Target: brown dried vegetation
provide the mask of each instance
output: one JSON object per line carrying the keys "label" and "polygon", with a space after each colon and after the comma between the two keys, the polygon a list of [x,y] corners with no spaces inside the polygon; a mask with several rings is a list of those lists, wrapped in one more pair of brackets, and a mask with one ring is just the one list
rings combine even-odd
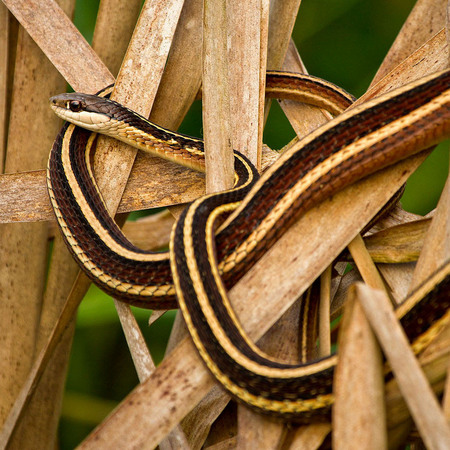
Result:
{"label": "brown dried vegetation", "polygon": [[[48,97],[64,90],[67,81],[75,90],[92,93],[116,80],[114,98],[169,128],[177,128],[202,85],[204,96],[204,133],[209,152],[206,191],[228,187],[232,173],[231,148],[247,148],[251,159],[260,165],[264,107],[263,84],[266,67],[298,71],[305,70],[290,37],[300,1],[277,1],[269,2],[249,0],[241,10],[237,2],[207,1],[203,12],[201,0],[157,0],[146,2],[136,25],[141,1],[101,1],[92,49],[70,22],[74,1],[4,0],[0,13],[0,160],[4,165],[0,179],[1,261],[0,415],[2,448],[54,448],[75,311],[88,286],[52,225],[48,226],[51,213],[46,195],[43,167],[59,124],[47,106]],[[260,417],[240,406],[225,408],[229,400],[206,371],[178,319],[170,353],[156,370],[129,307],[116,303],[141,383],[82,444],[82,448],[200,448],[206,443],[211,448],[318,448],[331,442],[335,448],[394,448],[409,438],[414,423],[429,448],[450,448],[448,387],[445,381],[450,346],[448,329],[416,360],[401,338],[386,295],[370,289],[378,286],[397,301],[450,256],[450,184],[446,186],[430,224],[396,208],[378,227],[386,231],[368,240],[368,252],[359,232],[424,159],[418,155],[346,189],[299,220],[268,253],[229,293],[250,336],[274,353],[283,359],[297,359],[298,299],[321,274],[320,355],[330,352],[329,318],[340,313],[345,296],[349,305],[340,329],[340,362],[335,381],[336,406],[332,424],[315,424],[297,429]],[[201,177],[189,172],[174,178],[171,164],[139,155],[119,142],[100,138],[96,158],[96,175],[111,213],[189,202],[204,190]],[[419,0],[380,68],[372,84],[360,102],[448,65],[449,53],[445,30],[447,1]],[[325,113],[290,102],[281,103],[299,137],[327,120]],[[142,245],[159,246],[165,241],[172,220],[164,214],[151,221],[160,231],[147,240],[142,234],[146,222],[128,225],[130,236],[137,235]],[[347,245],[365,284],[346,292],[348,284],[359,279],[355,272],[340,277],[341,265],[328,268]],[[371,326],[384,347],[397,376],[384,386],[379,345]],[[54,237],[52,257],[47,275],[48,237]],[[280,334],[290,346],[270,348]],[[438,407],[432,389],[439,395],[445,391],[442,409]],[[403,226],[400,246],[394,224]],[[23,123],[31,123],[28,135],[20,131]],[[152,166],[151,175],[141,167],[149,162]],[[265,304],[255,302],[263,292]],[[283,265],[283,273],[272,270]],[[330,237],[323,243],[318,236]]]}

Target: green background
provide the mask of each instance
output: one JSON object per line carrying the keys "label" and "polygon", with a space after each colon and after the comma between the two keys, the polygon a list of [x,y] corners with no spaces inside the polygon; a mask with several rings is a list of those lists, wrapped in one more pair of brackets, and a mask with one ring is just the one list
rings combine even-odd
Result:
{"label": "green background", "polygon": [[[310,73],[336,83],[357,97],[364,93],[415,2],[411,0],[303,0],[293,36],[304,62]],[[76,332],[72,351],[60,429],[60,444],[63,449],[72,448],[84,438],[104,417],[138,382],[128,350],[111,299],[95,288],[91,288],[79,310]],[[442,144],[411,178],[402,201],[405,209],[423,215],[435,207],[448,173],[449,161],[448,142]],[[158,362],[163,354],[174,313],[168,313],[149,329],[147,323],[149,312],[134,309],[153,356]],[[278,106],[273,105],[264,136],[264,142],[273,148],[281,148],[295,135]],[[78,0],[74,23],[90,42],[92,37],[98,5],[97,0]],[[182,132],[201,137],[201,104],[195,103],[182,126]]]}

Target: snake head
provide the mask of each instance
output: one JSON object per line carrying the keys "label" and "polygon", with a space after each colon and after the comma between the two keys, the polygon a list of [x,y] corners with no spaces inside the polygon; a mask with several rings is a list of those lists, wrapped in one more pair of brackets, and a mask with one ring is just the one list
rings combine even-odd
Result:
{"label": "snake head", "polygon": [[92,131],[102,132],[108,134],[106,130],[114,116],[116,107],[116,103],[108,99],[89,94],[75,93],[63,93],[50,98],[50,106],[55,113],[57,115],[64,120]]}

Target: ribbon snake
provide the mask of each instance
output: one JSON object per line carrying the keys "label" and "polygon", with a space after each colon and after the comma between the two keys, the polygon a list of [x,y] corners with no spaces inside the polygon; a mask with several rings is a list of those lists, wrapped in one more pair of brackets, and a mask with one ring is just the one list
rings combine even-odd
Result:
{"label": "ribbon snake", "polygon": [[[266,355],[248,338],[230,304],[226,293],[273,244],[295,219],[348,185],[407,157],[429,148],[450,136],[450,70],[426,77],[352,108],[353,97],[327,81],[310,76],[274,72],[267,75],[266,96],[292,99],[324,108],[334,116],[332,120],[311,133],[282,155],[261,177],[251,163],[239,152],[235,151],[235,184],[231,190],[201,197],[186,207],[173,229],[169,252],[154,253],[141,250],[128,241],[107,211],[94,178],[92,164],[96,133],[105,133],[143,150],[197,170],[204,170],[203,142],[157,126],[130,110],[106,98],[113,88],[106,88],[96,96],[81,94],[62,94],[51,99],[51,108],[67,122],[55,140],[48,163],[48,190],[58,223],[68,247],[85,273],[104,291],[131,304],[152,309],[180,307],[195,345],[210,371],[233,396],[261,412],[300,422],[323,420],[329,416],[333,401],[332,380],[337,354],[303,364],[288,364],[277,361]],[[396,309],[396,314],[416,352],[450,320],[450,260],[429,278]],[[218,220],[231,213],[221,226]]]}

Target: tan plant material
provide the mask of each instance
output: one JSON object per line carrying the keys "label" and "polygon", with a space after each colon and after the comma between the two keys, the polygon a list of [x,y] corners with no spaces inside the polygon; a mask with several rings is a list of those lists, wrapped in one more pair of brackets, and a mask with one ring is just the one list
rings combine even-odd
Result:
{"label": "tan plant material", "polygon": [[[376,74],[372,81],[371,86],[375,84],[396,66],[401,63],[433,36],[445,27],[446,20],[445,13],[445,7],[448,0],[418,0],[408,17],[389,51],[389,59],[385,59]],[[425,22],[428,26],[424,26]]]}
{"label": "tan plant material", "polygon": [[389,287],[389,290],[392,301],[399,304],[406,298],[412,278],[415,267],[415,263],[402,263],[398,264],[376,264],[382,276],[386,286]]}
{"label": "tan plant material", "polygon": [[[189,413],[185,416],[181,422],[181,426],[187,437],[191,449],[199,449],[211,442],[219,442],[222,436],[236,435],[235,418],[235,409],[232,413],[228,414],[226,408],[230,401],[230,397],[220,386],[216,384]],[[234,414],[233,420],[233,424],[230,424],[231,414]],[[208,438],[208,442],[205,442]]]}
{"label": "tan plant material", "polygon": [[[418,359],[423,371],[437,396],[443,392],[448,365],[448,359],[450,355],[450,328],[448,325],[430,344],[423,353],[419,355]],[[390,447],[394,447],[398,435],[403,436],[398,442],[404,442],[405,438],[409,432],[412,424],[411,414],[397,380],[393,378],[386,383],[386,400],[387,422]]]}
{"label": "tan plant material", "polygon": [[[184,204],[192,201],[205,193],[205,175],[172,164],[144,153],[138,153],[122,197],[117,210],[118,214],[147,209]],[[11,173],[0,175],[0,196],[5,201],[0,203],[0,223],[25,222],[32,222],[54,220],[54,214],[49,201],[46,185],[46,176],[45,169],[27,172]],[[266,170],[278,157],[277,153],[265,146],[263,150],[262,170]],[[155,187],[155,173],[158,173],[158,188]],[[25,190],[27,195],[22,195]]]}
{"label": "tan plant material", "polygon": [[228,16],[226,3],[219,1],[204,2],[203,53],[203,74],[202,78],[203,118],[205,149],[205,162],[207,174],[206,187],[206,192],[218,192],[232,187],[234,179],[234,158],[232,152],[233,148],[231,138],[230,83],[228,75],[227,26]]}
{"label": "tan plant material", "polygon": [[10,11],[25,29],[68,83],[77,91],[89,93],[95,93],[107,85],[112,83],[114,79],[109,71],[97,55],[81,35],[68,17],[56,2],[50,2],[43,0],[7,0],[3,2]]}
{"label": "tan plant material", "polygon": [[422,219],[390,227],[368,236],[364,238],[364,242],[373,261],[379,263],[390,263],[390,264],[411,262],[417,260],[423,247],[424,239],[430,225],[432,219]]}
{"label": "tan plant material", "polygon": [[354,289],[350,289],[343,319],[340,327],[339,342],[339,360],[335,375],[334,384],[335,404],[333,410],[333,447],[337,449],[382,449],[387,447],[387,435],[384,396],[384,385],[383,366],[380,348],[368,323],[360,304],[355,297],[356,293]]}
{"label": "tan plant material", "polygon": [[[265,83],[268,46],[269,0],[250,0],[243,4],[229,2],[227,6],[228,44],[228,75],[230,86],[230,118],[232,147],[246,155],[255,165],[260,170],[262,158],[262,138],[264,121]],[[286,36],[289,30],[284,30],[278,34]],[[275,10],[273,15],[277,15],[281,11]],[[240,67],[240,70],[232,70],[236,67]]]}
{"label": "tan plant material", "polygon": [[445,383],[443,399],[442,400],[442,408],[444,412],[445,417],[448,423],[450,420],[450,373],[447,367],[447,375]]}
{"label": "tan plant material", "polygon": [[[333,443],[336,448],[371,448],[376,449],[387,448],[387,436],[385,424],[385,408],[383,394],[384,389],[383,368],[381,354],[379,347],[365,317],[360,305],[356,303],[354,290],[349,289],[349,302],[345,310],[344,318],[341,329],[339,351],[340,356],[335,378],[335,389],[336,401],[333,413]],[[385,290],[384,283],[369,254],[359,233],[349,244],[348,248],[365,283],[375,288]],[[360,349],[364,349],[361,355]]]}
{"label": "tan plant material", "polygon": [[[35,354],[41,350],[47,340],[51,327],[50,322],[55,320],[53,305],[47,302],[44,293],[47,253],[47,226],[43,223],[30,223],[18,225],[5,224],[0,227],[0,258],[2,262],[0,281],[0,290],[2,297],[0,304],[0,326],[3,331],[3,344],[1,348],[0,389],[3,394],[0,400],[0,425],[4,423],[11,407],[32,366]],[[48,60],[44,58],[41,51],[22,27],[17,30],[17,36],[9,36],[15,31],[9,25],[10,18],[2,4],[2,16],[6,26],[2,29],[3,45],[3,89],[10,81],[9,92],[4,89],[2,97],[2,131],[0,135],[3,147],[7,139],[7,149],[0,151],[5,172],[39,169],[45,167],[49,149],[59,126],[59,120],[52,116],[47,109],[36,114],[35,108],[30,107],[30,101],[41,104],[57,91],[65,88],[64,80]],[[51,448],[57,442],[55,437],[60,415],[60,399],[63,391],[71,338],[71,331],[64,338],[47,367],[41,383],[11,440],[13,446],[20,448],[34,439]],[[17,48],[13,59],[6,47],[16,39]],[[60,2],[70,16],[73,8],[73,1]],[[14,79],[8,80],[8,74],[14,65]],[[6,121],[5,107],[9,106],[9,117]],[[9,94],[10,105],[6,105]]]}
{"label": "tan plant material", "polygon": [[[205,192],[204,175],[166,163],[161,164],[161,160],[145,154],[139,154],[135,163],[118,208],[118,213],[122,213],[157,207],[161,207],[190,202]],[[6,174],[0,176],[0,193],[5,202],[0,205],[0,223],[45,221],[54,219],[46,188],[46,174],[44,170],[27,172]],[[160,189],[155,189],[155,173],[157,173],[161,184]],[[22,196],[24,188],[28,193],[27,197]],[[100,169],[96,166],[96,174]]]}
{"label": "tan plant material", "polygon": [[226,439],[215,444],[205,447],[205,449],[212,450],[222,450],[235,449],[236,447],[236,437],[233,437]]}
{"label": "tan plant material", "polygon": [[[447,68],[446,56],[448,51],[448,45],[445,36],[445,30],[441,29],[438,33],[433,36],[408,57],[398,65],[392,68],[390,72],[375,84],[372,85],[368,91],[354,103],[359,104],[382,93],[390,91],[404,84],[407,79],[410,82],[431,73]],[[408,67],[414,67],[414,75],[410,78],[407,74],[409,73]]]}
{"label": "tan plant material", "polygon": [[330,264],[322,274],[320,278],[320,295],[319,318],[319,357],[324,357],[331,354],[330,318],[331,290],[332,267]]}
{"label": "tan plant material", "polygon": [[8,114],[7,110],[8,106],[8,64],[9,50],[8,50],[10,34],[9,23],[9,12],[5,5],[0,5],[0,173],[3,173],[4,169],[4,163],[6,151],[7,125],[7,118]]}
{"label": "tan plant material", "polygon": [[[129,306],[117,300],[114,300],[115,306],[117,310],[125,335],[130,351],[140,382],[144,381],[153,373],[155,366],[152,358],[138,324]],[[165,439],[161,441],[159,445],[162,450],[169,450],[174,447],[187,449],[190,448],[186,437],[180,426],[176,426],[172,431]]]}
{"label": "tan plant material", "polygon": [[292,439],[288,448],[293,450],[298,449],[304,449],[315,450],[320,448],[331,431],[331,424],[327,423],[321,423],[317,424],[313,424],[308,426],[300,427],[295,430],[291,439]]}
{"label": "tan plant material", "polygon": [[[263,117],[263,92],[266,52],[270,68],[305,70],[294,44],[289,41],[299,0],[272,2],[270,22],[268,0],[254,0],[242,12],[237,4],[226,9],[223,2],[206,2],[203,18],[201,0],[146,1],[123,62],[122,58],[136,22],[141,2],[134,1],[124,9],[121,1],[101,2],[92,50],[57,3],[38,0],[3,0],[5,4],[24,27],[20,32],[2,4],[0,10],[0,162],[3,158],[8,119],[10,136],[6,157],[7,175],[0,176],[0,223],[47,220],[52,217],[47,199],[43,162],[57,129],[44,126],[38,164],[10,149],[21,147],[20,122],[29,120],[19,98],[36,93],[48,97],[47,89],[63,90],[42,66],[45,82],[31,80],[24,55],[35,50],[24,28],[75,91],[94,92],[115,81],[113,75],[121,67],[113,97],[145,115],[165,127],[176,129],[199,91],[203,69],[206,146],[213,156],[208,165],[208,191],[230,184],[230,171],[220,167],[232,167],[231,148],[248,149],[250,158],[260,164]],[[240,318],[254,340],[287,334],[274,325],[285,312],[291,336],[298,327],[295,302],[324,270],[320,326],[321,355],[329,354],[329,293],[338,290],[331,306],[331,318],[341,313],[345,287],[358,276],[355,270],[338,281],[330,279],[331,265],[347,244],[364,279],[370,284],[386,288],[396,302],[409,290],[414,268],[411,263],[397,263],[416,258],[422,248],[411,288],[448,257],[449,227],[449,187],[448,183],[426,237],[423,223],[402,224],[411,218],[400,212],[398,229],[385,221],[387,229],[367,238],[367,246],[379,263],[379,276],[358,234],[422,161],[421,154],[353,186],[303,216],[230,293]],[[45,295],[41,296],[45,265],[41,260],[47,247],[47,225],[34,224],[5,224],[0,251],[16,262],[15,249],[29,247],[36,273],[32,283],[21,281],[21,272],[7,274],[17,288],[10,293],[16,309],[18,292],[27,284],[27,301],[13,312],[33,311],[29,316],[30,327],[17,319],[7,338],[23,335],[17,345],[29,352],[28,359],[19,352],[22,373],[15,373],[13,361],[3,358],[15,387],[3,400],[8,408],[0,410],[6,421],[0,435],[0,448],[35,434],[51,448],[57,416],[50,417],[51,427],[18,420],[53,402],[40,399],[49,391],[56,400],[60,395],[73,316],[89,284],[72,261],[61,239],[56,236]],[[141,447],[200,448],[212,424],[229,400],[208,375],[189,339],[183,337],[154,373],[150,356],[128,307],[117,305],[142,382],[84,442],[82,448]],[[191,201],[205,191],[203,177],[140,154],[135,162],[135,151],[101,137],[96,157],[96,175],[111,213]],[[373,86],[358,103],[449,65],[444,0],[419,0],[373,81]],[[248,447],[257,440],[271,447],[318,448],[330,432],[331,424],[313,425],[288,433],[284,427],[239,410],[239,436],[216,443],[211,448]],[[386,396],[389,444],[407,435],[409,416],[395,379],[388,383]],[[441,337],[419,358],[435,391],[442,392],[448,363],[448,341]],[[131,238],[150,247],[164,245],[171,222],[166,215],[125,225]],[[369,401],[380,420],[364,423],[365,409],[357,417],[368,436],[377,435],[381,446],[386,444],[385,434],[381,430],[382,403],[375,390],[365,388],[360,376],[353,384],[357,402]],[[326,113],[283,101],[282,106],[299,137],[328,119]],[[398,382],[425,441],[433,449],[437,439],[430,435],[429,420],[417,411],[417,396],[405,382],[402,366]],[[355,354],[341,361],[335,392],[346,392],[348,369],[356,365]],[[449,438],[440,413],[435,411],[428,388],[425,402],[444,440]],[[342,442],[352,428],[342,422],[345,412],[334,420],[335,442]],[[366,342],[373,341],[355,302],[353,327],[362,326]],[[376,347],[365,355],[371,362],[365,367],[377,381]],[[392,337],[397,353],[387,357],[398,362],[405,346],[398,334]],[[152,222],[162,234],[143,238],[146,222]],[[361,304],[380,295],[360,286]],[[13,68],[16,76],[13,96],[7,91]],[[30,245],[24,239],[31,226],[37,243]],[[57,367],[48,364],[62,338],[62,343],[55,357]],[[13,98],[11,118],[5,117],[9,99]],[[335,408],[347,409],[341,393]],[[350,338],[343,337],[344,356]],[[37,401],[26,408],[35,391]],[[54,380],[37,388],[39,380]],[[173,334],[183,336],[181,324]],[[185,435],[178,425],[184,417]],[[183,206],[170,209],[177,216]],[[344,320],[345,335],[352,334]],[[279,356],[293,357],[282,349]],[[262,295],[267,301],[263,304],[256,302]],[[297,138],[286,147],[299,145]],[[2,318],[7,323],[12,309]],[[202,51],[206,65],[200,66]],[[15,56],[16,40],[21,43]],[[7,416],[14,397],[16,402]]]}
{"label": "tan plant material", "polygon": [[396,317],[389,299],[386,294],[379,290],[370,288],[365,285],[359,284],[355,287],[357,297],[372,328],[377,337],[395,376],[401,391],[413,417],[416,425],[427,447],[431,449],[445,449],[450,447],[450,427],[447,423],[434,394],[412,351],[403,330]]}
{"label": "tan plant material", "polygon": [[147,250],[156,250],[163,247],[167,247],[169,242],[171,229],[175,221],[172,215],[166,210],[159,213],[144,217],[134,221],[127,221],[124,225],[122,229],[124,233],[131,242],[138,247]]}
{"label": "tan plant material", "polygon": [[[289,429],[286,425],[270,418],[259,415],[245,407],[238,405],[238,411],[237,418],[238,424],[237,446],[240,448],[246,448],[250,449],[257,448],[277,449],[281,447],[287,437]],[[266,353],[275,357],[279,360],[294,363],[299,362],[300,351],[299,346],[300,310],[300,304],[301,298],[291,306],[291,307],[273,326],[259,341],[260,348]]]}
{"label": "tan plant material", "polygon": [[439,202],[432,219],[431,224],[425,238],[424,245],[415,269],[412,282],[410,286],[411,291],[420,284],[425,278],[433,273],[442,265],[450,259],[450,177],[448,177],[440,198]]}
{"label": "tan plant material", "polygon": [[151,113],[150,119],[160,125],[174,130],[178,128],[200,89],[202,69],[201,63],[202,47],[202,0],[191,0],[184,3],[171,46],[168,59],[161,80]]}
{"label": "tan plant material", "polygon": [[70,326],[77,309],[78,305],[87,289],[88,285],[87,279],[80,273],[66,301],[45,345],[35,360],[24,383],[15,399],[14,403],[7,416],[0,433],[0,448],[6,448],[10,441],[17,426],[19,421],[23,416],[25,409],[28,405],[58,344],[61,340],[64,333]]}
{"label": "tan plant material", "polygon": [[138,0],[130,0],[125,3],[119,0],[110,0],[107,2],[100,2],[99,9],[97,16],[93,38],[92,47],[96,52],[98,56],[114,77],[117,76],[138,18],[142,6],[142,2]]}
{"label": "tan plant material", "polygon": [[[283,100],[279,102],[290,123],[297,135],[293,142],[295,142],[308,134],[321,125],[330,120],[331,116],[328,112],[306,104],[300,104],[291,100]],[[292,41],[290,41],[284,63],[281,69],[288,71],[304,73],[307,73],[307,70],[303,63],[295,45]]]}

